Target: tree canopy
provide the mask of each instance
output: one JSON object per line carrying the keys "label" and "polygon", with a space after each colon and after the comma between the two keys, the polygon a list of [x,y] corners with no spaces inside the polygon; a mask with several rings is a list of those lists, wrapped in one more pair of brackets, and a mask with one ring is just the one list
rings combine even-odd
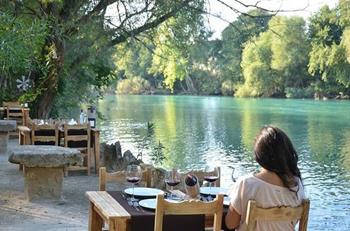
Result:
{"label": "tree canopy", "polygon": [[[203,1],[199,0],[171,1],[161,2],[152,0],[136,1],[109,1],[105,0],[93,1],[86,0],[78,1],[63,0],[37,1],[30,0],[18,1],[14,0],[9,3],[1,0],[0,9],[5,18],[9,18],[4,27],[10,26],[12,20],[19,24],[18,28],[24,28],[20,33],[26,33],[27,27],[34,21],[43,22],[39,25],[44,27],[37,36],[43,40],[37,44],[37,48],[31,49],[28,45],[27,50],[37,50],[39,51],[34,63],[30,62],[31,58],[25,55],[28,63],[32,63],[30,69],[22,65],[23,73],[18,73],[8,70],[13,69],[11,63],[1,70],[3,78],[8,82],[14,82],[18,75],[25,75],[30,77],[33,87],[23,96],[23,100],[32,102],[37,110],[37,117],[47,117],[52,111],[56,103],[67,102],[74,104],[94,98],[89,95],[91,89],[100,90],[103,85],[108,85],[113,76],[114,65],[111,61],[114,46],[126,42],[128,38],[132,38],[144,32],[151,30],[172,17],[176,17],[182,13],[198,11],[197,6]],[[113,7],[111,16],[106,14],[107,7]],[[40,31],[33,31],[35,35]],[[13,35],[19,39],[18,34]],[[32,39],[28,37],[27,43]],[[12,94],[6,97],[11,98]],[[15,47],[20,50],[20,46]],[[4,57],[6,53],[0,56]]]}
{"label": "tree canopy", "polygon": [[[17,100],[30,103],[34,117],[60,116],[78,112],[80,104],[96,102],[106,90],[130,94],[160,93],[211,94],[257,97],[334,97],[350,95],[350,1],[340,0],[336,8],[323,7],[306,22],[302,18],[279,16],[274,11],[236,1],[234,1],[251,11],[239,11],[233,4],[216,1],[238,15],[222,33],[222,37],[213,39],[206,19],[208,0],[186,0],[166,1],[144,0],[139,1],[89,0],[72,1],[68,0],[16,0],[8,1],[0,0],[0,35],[2,39],[0,46],[0,86],[2,90],[0,94],[0,101]],[[22,79],[30,83],[29,89],[17,89],[15,81]]]}
{"label": "tree canopy", "polygon": [[348,94],[350,83],[350,63],[348,57],[348,29],[350,25],[349,20],[350,13],[349,9],[350,5],[350,1],[340,1],[340,3],[336,9],[331,9],[327,6],[324,7],[310,19],[310,30],[311,48],[309,64],[309,72],[316,79],[317,93],[321,95],[334,94],[338,92],[343,92]]}

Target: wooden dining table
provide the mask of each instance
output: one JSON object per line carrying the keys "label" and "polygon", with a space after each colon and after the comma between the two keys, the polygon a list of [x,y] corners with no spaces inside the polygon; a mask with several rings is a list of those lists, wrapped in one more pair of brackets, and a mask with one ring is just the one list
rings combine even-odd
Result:
{"label": "wooden dining table", "polygon": [[[95,159],[96,172],[97,174],[99,169],[100,155],[100,130],[97,128],[91,128],[90,130],[92,139],[91,142],[94,155]],[[19,134],[19,141],[20,145],[30,145],[31,143],[31,131],[30,127],[21,125],[17,127]],[[63,130],[60,130],[61,136],[63,135]]]}
{"label": "wooden dining table", "polygon": [[[89,191],[85,193],[89,201],[89,216],[88,231],[101,231],[104,223],[108,224],[109,231],[131,231],[131,219],[132,215],[128,212],[126,208],[114,198],[113,198],[109,192],[105,191]],[[213,227],[213,220],[214,216],[211,214],[209,215],[205,215],[205,227]],[[224,209],[224,214],[226,214],[227,208]]]}
{"label": "wooden dining table", "polygon": [[89,209],[89,220],[88,231],[101,231],[105,221],[108,225],[110,231],[127,231],[127,224],[131,217],[131,215],[127,212],[125,208],[118,203],[108,192],[104,191],[92,191],[86,192],[86,196],[87,196],[90,202]]}

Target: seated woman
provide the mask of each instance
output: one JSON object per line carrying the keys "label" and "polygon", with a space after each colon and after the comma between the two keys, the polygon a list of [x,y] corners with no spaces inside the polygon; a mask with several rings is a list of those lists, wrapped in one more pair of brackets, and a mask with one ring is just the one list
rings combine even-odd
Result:
{"label": "seated woman", "polygon": [[[231,199],[228,213],[225,218],[226,225],[229,229],[244,230],[243,224],[246,217],[247,204],[250,199],[255,200],[258,205],[265,208],[279,206],[283,205],[288,206],[296,206],[300,205],[305,196],[299,169],[297,165],[298,160],[298,156],[288,136],[279,128],[272,126],[266,126],[262,128],[255,141],[254,148],[255,160],[261,167],[260,173],[252,174],[243,177],[236,182],[230,194]],[[268,221],[257,221],[256,231],[282,231],[294,230],[297,221],[288,222],[282,221],[266,222]]]}

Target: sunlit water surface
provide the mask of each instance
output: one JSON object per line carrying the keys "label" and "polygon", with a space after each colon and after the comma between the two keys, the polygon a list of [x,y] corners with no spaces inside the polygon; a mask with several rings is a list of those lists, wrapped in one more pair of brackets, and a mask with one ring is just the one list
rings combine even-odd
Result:
{"label": "sunlit water surface", "polygon": [[252,157],[252,146],[254,138],[261,127],[266,124],[273,124],[283,129],[290,137],[299,154],[300,160],[299,165],[301,169],[308,196],[311,201],[309,224],[309,230],[329,230],[350,231],[350,101],[324,101],[273,99],[236,99],[229,97],[161,96],[108,96],[98,104],[98,110],[105,116],[105,121],[99,121],[102,141],[109,143],[120,141],[124,152],[127,148],[136,154],[142,150],[144,154],[143,161],[150,162],[150,153],[143,139],[147,133],[147,122],[155,123],[154,138],[156,142],[160,141],[164,147],[163,151],[166,158],[163,164],[166,167],[177,167],[183,170],[202,168],[206,165],[221,166],[222,170],[223,185],[228,188],[231,184],[230,176],[233,166],[237,177],[255,171],[259,168]]}

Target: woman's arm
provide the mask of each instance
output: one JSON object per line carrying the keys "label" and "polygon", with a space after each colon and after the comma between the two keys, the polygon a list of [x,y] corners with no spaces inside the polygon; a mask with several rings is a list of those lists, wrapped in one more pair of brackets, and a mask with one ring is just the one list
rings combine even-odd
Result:
{"label": "woman's arm", "polygon": [[239,226],[241,218],[241,215],[237,213],[237,212],[230,204],[228,211],[228,212],[225,218],[225,223],[227,228],[232,229],[237,228]]}

